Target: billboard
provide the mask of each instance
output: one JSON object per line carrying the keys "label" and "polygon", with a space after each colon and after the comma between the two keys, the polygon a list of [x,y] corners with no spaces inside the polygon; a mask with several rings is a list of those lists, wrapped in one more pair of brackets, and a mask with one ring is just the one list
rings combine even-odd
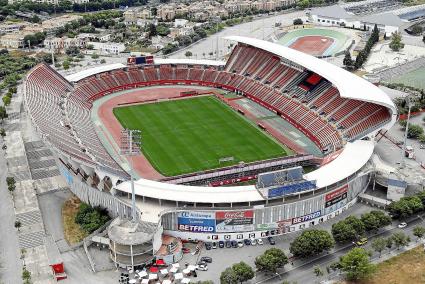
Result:
{"label": "billboard", "polygon": [[194,211],[182,211],[184,212],[179,212],[177,217],[178,221],[178,230],[181,231],[194,232],[207,233],[205,232],[211,233],[215,232],[215,216],[214,212]]}
{"label": "billboard", "polygon": [[216,232],[239,232],[250,231],[254,230],[253,220],[254,216],[254,210],[248,210],[246,211],[217,211],[215,215],[216,227]]}
{"label": "billboard", "polygon": [[285,233],[287,229],[287,227],[292,225],[292,220],[290,219],[286,219],[288,220],[282,220],[271,223],[267,223],[261,224],[256,225],[257,230],[274,230],[278,229],[280,233]]}
{"label": "billboard", "polygon": [[300,223],[306,222],[312,220],[321,216],[321,210],[314,212],[300,217],[292,218],[292,224],[294,225]]}
{"label": "billboard", "polygon": [[346,185],[332,192],[325,195],[325,208],[329,207],[347,198],[348,194],[348,185]]}

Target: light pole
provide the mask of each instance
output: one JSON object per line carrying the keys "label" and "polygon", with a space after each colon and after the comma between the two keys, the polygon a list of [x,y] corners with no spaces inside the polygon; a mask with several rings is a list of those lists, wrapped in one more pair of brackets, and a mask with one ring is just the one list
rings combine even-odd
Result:
{"label": "light pole", "polygon": [[121,140],[120,151],[121,155],[128,156],[128,160],[130,168],[129,172],[130,172],[131,187],[132,197],[132,222],[136,222],[137,218],[136,209],[135,199],[134,178],[134,172],[132,168],[131,158],[132,156],[140,154],[141,138],[141,131],[139,130],[123,129],[121,132]]}
{"label": "light pole", "polygon": [[409,94],[406,98],[408,107],[408,113],[406,126],[405,130],[404,137],[403,145],[401,155],[400,167],[403,168],[405,167],[405,156],[407,139],[409,124],[410,117],[411,111],[411,104]]}

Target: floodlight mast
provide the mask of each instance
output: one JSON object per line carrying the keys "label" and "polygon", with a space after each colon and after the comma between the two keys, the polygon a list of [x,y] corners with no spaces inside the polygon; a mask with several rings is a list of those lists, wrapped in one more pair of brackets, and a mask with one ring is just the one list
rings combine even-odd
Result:
{"label": "floodlight mast", "polygon": [[121,154],[127,156],[128,156],[130,169],[129,171],[130,173],[131,188],[132,196],[132,221],[135,222],[137,221],[136,206],[135,198],[134,177],[134,172],[132,168],[131,158],[132,156],[140,154],[141,136],[141,131],[139,130],[123,129],[121,133]]}

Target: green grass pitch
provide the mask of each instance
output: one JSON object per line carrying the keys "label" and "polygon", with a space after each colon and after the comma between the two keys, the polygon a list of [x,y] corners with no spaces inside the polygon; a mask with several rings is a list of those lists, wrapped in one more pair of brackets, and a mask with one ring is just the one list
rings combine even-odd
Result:
{"label": "green grass pitch", "polygon": [[[133,129],[138,129],[142,131],[142,151],[154,167],[162,174],[166,176],[171,176],[227,166],[241,162],[250,162],[284,156],[294,153],[289,149],[278,143],[236,112],[213,96],[202,97],[155,103],[120,107],[114,108],[113,113],[124,128]],[[226,157],[234,157],[234,161],[220,164],[219,159]]]}

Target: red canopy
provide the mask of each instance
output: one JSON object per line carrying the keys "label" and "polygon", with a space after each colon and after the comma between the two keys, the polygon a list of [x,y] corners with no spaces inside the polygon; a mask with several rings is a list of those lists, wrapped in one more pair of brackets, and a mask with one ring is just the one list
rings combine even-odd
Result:
{"label": "red canopy", "polygon": [[149,267],[151,268],[149,269],[151,273],[157,273],[159,270],[159,268],[155,266],[151,266],[153,267]]}
{"label": "red canopy", "polygon": [[156,265],[161,266],[167,265],[166,264],[163,259],[157,259],[156,261]]}

